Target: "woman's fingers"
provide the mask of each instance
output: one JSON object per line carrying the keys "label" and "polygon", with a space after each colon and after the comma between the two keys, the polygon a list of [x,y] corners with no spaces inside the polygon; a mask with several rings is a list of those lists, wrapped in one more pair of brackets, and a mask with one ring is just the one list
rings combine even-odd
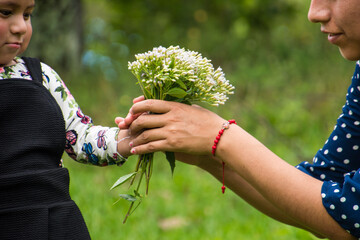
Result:
{"label": "woman's fingers", "polygon": [[143,131],[144,130],[158,128],[162,128],[166,124],[167,120],[166,116],[157,114],[151,114],[143,113],[145,114],[141,114],[138,118],[133,121],[133,124],[130,125],[129,130],[132,132],[130,133],[136,134]]}
{"label": "woman's fingers", "polygon": [[145,99],[145,97],[144,96],[140,96],[138,97],[134,99],[133,98],[133,103],[137,103],[138,102],[146,100]]}
{"label": "woman's fingers", "polygon": [[130,113],[134,115],[139,114],[146,112],[159,113],[165,113],[171,110],[171,106],[178,104],[180,103],[161,101],[163,100],[156,100],[152,99],[150,100],[146,100],[138,102],[133,105],[130,110]]}
{"label": "woman's fingers", "polygon": [[[158,149],[164,149],[163,145],[164,145],[165,140],[161,140],[157,141],[153,141],[149,143],[141,145],[131,148],[130,152],[133,154],[138,155],[143,154],[150,153],[158,151]],[[163,150],[166,151],[168,150]]]}

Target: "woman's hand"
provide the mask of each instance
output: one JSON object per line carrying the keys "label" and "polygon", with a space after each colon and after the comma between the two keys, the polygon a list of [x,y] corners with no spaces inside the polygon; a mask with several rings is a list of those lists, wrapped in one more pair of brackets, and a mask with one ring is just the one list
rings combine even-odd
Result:
{"label": "woman's hand", "polygon": [[[132,122],[129,129],[133,135],[139,135],[131,142],[132,150],[132,154],[141,154],[158,151],[182,152],[201,155],[210,155],[214,139],[215,139],[225,120],[214,113],[210,111],[195,105],[191,106],[179,103],[157,100],[146,100],[135,103],[131,109],[129,118]],[[153,114],[145,114],[150,112]]]}

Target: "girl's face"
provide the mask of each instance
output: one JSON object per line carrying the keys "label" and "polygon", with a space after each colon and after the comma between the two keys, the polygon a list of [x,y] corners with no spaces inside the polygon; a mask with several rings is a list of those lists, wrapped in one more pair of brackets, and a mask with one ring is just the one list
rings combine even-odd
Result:
{"label": "girl's face", "polygon": [[25,51],[30,41],[32,35],[31,16],[35,4],[35,0],[0,0],[0,66],[7,66],[13,64],[13,59],[18,55]]}
{"label": "girl's face", "polygon": [[321,23],[321,31],[328,35],[328,41],[338,46],[343,57],[349,60],[360,60],[360,0],[311,0],[311,3],[308,15],[309,20],[316,23]]}

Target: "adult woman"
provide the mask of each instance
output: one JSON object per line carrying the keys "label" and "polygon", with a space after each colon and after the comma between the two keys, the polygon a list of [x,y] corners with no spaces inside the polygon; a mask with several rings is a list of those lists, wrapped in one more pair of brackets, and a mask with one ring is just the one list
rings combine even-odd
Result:
{"label": "adult woman", "polygon": [[[222,160],[225,164],[225,184],[249,203],[264,213],[281,222],[308,230],[318,236],[333,239],[355,239],[360,237],[360,216],[359,207],[356,203],[360,198],[359,156],[360,132],[360,107],[358,103],[360,96],[360,67],[358,63],[347,97],[347,102],[340,117],[336,128],[323,148],[316,155],[312,164],[305,162],[295,168],[278,157],[253,137],[240,127],[232,123],[224,132],[216,148],[215,158],[212,154],[213,141],[225,120],[212,112],[196,106],[188,106],[176,103],[168,103],[154,100],[136,101],[125,121],[119,122],[119,127],[125,127],[129,126],[132,133],[140,133],[138,137],[131,142],[132,154],[141,154],[153,151],[169,151],[182,152],[176,156],[179,160],[196,165],[222,180]],[[321,31],[328,35],[329,42],[338,46],[343,57],[352,61],[360,59],[360,5],[358,0],[312,0],[308,16],[309,20],[316,23],[321,23]],[[159,114],[153,115],[138,114],[148,111]]]}

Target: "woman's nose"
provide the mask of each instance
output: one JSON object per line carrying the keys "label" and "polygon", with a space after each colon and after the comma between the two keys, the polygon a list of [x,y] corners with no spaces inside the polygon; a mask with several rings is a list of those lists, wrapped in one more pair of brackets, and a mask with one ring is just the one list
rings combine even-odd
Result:
{"label": "woman's nose", "polygon": [[309,21],[316,23],[321,22],[327,22],[330,20],[331,16],[330,0],[311,0],[310,9],[309,7],[308,16]]}

